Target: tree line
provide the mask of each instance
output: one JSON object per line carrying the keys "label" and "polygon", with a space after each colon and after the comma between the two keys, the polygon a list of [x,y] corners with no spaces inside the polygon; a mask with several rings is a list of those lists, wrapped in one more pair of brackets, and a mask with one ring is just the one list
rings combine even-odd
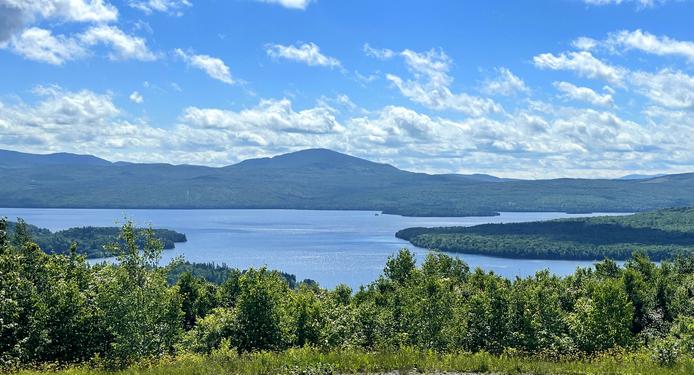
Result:
{"label": "tree line", "polygon": [[470,352],[509,353],[553,359],[587,357],[613,350],[646,350],[665,365],[694,355],[694,257],[690,256],[656,265],[643,254],[637,254],[621,267],[609,259],[598,263],[594,268],[581,268],[568,277],[558,277],[544,270],[531,277],[510,280],[480,269],[471,270],[462,260],[432,252],[418,268],[413,253],[404,249],[388,259],[380,278],[354,291],[343,284],[328,291],[311,282],[299,282],[292,288],[284,274],[264,268],[242,271],[231,269],[211,282],[184,269],[170,283],[166,280],[180,261],[161,268],[158,264],[163,246],[152,230],[137,231],[130,222],[123,226],[119,239],[108,247],[118,257],[118,263],[90,265],[74,248],[69,254],[45,254],[26,232],[16,231],[8,237],[5,221],[0,221],[0,365],[4,370],[51,363],[80,363],[117,369],[142,360],[190,352],[203,353],[232,348],[238,352],[279,351],[300,346],[331,350],[358,348],[371,351],[412,347],[437,352]]}
{"label": "tree line", "polygon": [[[112,242],[117,241],[121,228],[117,227],[95,227],[91,226],[71,228],[54,232],[47,229],[28,224],[19,218],[16,222],[7,222],[7,231],[12,234],[17,230],[27,232],[31,239],[47,253],[69,254],[72,243],[76,243],[78,253],[83,254],[90,258],[110,256],[105,247]],[[166,229],[153,229],[154,234],[162,243],[164,249],[175,249],[175,243],[187,242],[185,234]],[[141,233],[135,233],[140,242],[142,238]],[[137,228],[138,232],[143,230]],[[142,242],[137,245],[142,246]]]}
{"label": "tree line", "polygon": [[634,251],[644,252],[653,260],[658,261],[675,258],[680,255],[694,252],[694,208],[675,208],[624,216],[606,216],[519,223],[497,224],[487,224],[468,227],[408,228],[396,233],[396,237],[410,241],[414,246],[451,252],[457,252],[515,258],[597,260],[607,257],[618,260],[628,260]]}

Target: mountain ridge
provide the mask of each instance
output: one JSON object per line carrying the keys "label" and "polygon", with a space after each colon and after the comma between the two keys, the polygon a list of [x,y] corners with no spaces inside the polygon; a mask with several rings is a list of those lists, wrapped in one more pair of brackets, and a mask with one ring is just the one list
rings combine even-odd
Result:
{"label": "mountain ridge", "polygon": [[33,165],[46,165],[67,164],[90,165],[100,165],[102,166],[114,164],[111,162],[92,155],[68,153],[63,152],[47,154],[37,154],[25,153],[16,151],[0,149],[0,166],[11,167],[19,167]]}
{"label": "mountain ridge", "polygon": [[523,180],[506,179],[485,175],[429,174],[401,170],[391,165],[378,163],[325,149],[311,149],[265,158],[251,159],[224,167],[162,164],[115,163],[86,155],[53,154],[40,156],[10,152],[11,158],[0,161],[0,173],[6,178],[0,179],[0,207],[109,208],[127,209],[140,208],[204,208],[372,210],[411,216],[468,216],[493,215],[503,211],[624,212],[632,212],[680,206],[694,205],[694,174],[669,175],[645,180],[575,179]]}
{"label": "mountain ridge", "polygon": [[[130,166],[134,165],[145,166],[160,166],[187,167],[217,169],[226,169],[256,167],[289,168],[316,166],[326,167],[328,162],[346,162],[352,165],[370,166],[386,168],[405,172],[435,176],[460,177],[468,178],[472,180],[489,182],[570,180],[650,180],[662,177],[694,174],[694,172],[689,172],[673,174],[631,174],[613,178],[584,178],[562,177],[557,178],[525,180],[516,178],[508,178],[482,173],[463,174],[457,173],[440,173],[436,174],[404,170],[387,163],[376,162],[325,148],[308,148],[267,157],[251,158],[235,163],[218,167],[194,164],[176,164],[160,162],[148,162],[144,163],[121,161],[112,161],[88,154],[82,154],[63,152],[40,154],[28,153],[4,149],[0,149],[0,167],[30,167],[38,165],[81,165],[104,166]],[[35,162],[28,166],[28,161]]]}

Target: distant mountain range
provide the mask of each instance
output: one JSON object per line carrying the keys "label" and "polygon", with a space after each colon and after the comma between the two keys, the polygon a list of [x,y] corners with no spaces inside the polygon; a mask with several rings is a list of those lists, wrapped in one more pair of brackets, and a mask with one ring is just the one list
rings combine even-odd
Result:
{"label": "distant mountain range", "polygon": [[575,179],[523,180],[505,179],[487,175],[429,174],[404,171],[387,164],[377,163],[325,149],[309,149],[268,158],[252,159],[221,168],[189,165],[114,163],[90,155],[60,154],[40,155],[0,150],[0,207],[113,208],[263,208],[373,210],[412,216],[449,216],[492,215],[502,211],[629,212],[680,206],[694,206],[694,174],[687,174],[617,179]]}

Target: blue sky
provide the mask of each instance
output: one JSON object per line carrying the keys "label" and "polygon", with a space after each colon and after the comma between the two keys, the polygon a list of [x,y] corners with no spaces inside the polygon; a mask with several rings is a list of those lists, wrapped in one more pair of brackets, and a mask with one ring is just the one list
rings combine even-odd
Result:
{"label": "blue sky", "polygon": [[634,173],[673,173],[694,171],[694,3],[687,1],[645,0],[461,1],[204,0],[0,0],[0,148],[42,153],[63,151],[92,154],[112,160],[224,165],[252,157],[266,156],[313,147],[324,147],[418,171],[438,173],[487,173],[511,177],[613,177]]}

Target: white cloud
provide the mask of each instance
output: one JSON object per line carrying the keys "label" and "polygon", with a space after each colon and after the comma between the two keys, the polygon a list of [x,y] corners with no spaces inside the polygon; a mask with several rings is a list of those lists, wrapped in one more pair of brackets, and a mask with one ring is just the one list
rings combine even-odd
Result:
{"label": "white cloud", "polygon": [[[343,127],[335,118],[331,109],[320,106],[295,112],[289,100],[264,100],[256,107],[239,111],[205,108],[187,108],[171,138],[181,141],[173,149],[184,148],[194,155],[212,151],[224,155],[239,154],[243,157],[275,154],[319,145],[416,170],[449,172],[453,169],[463,172],[487,172],[519,177],[533,177],[531,170],[544,170],[542,177],[553,177],[569,175],[588,177],[613,176],[623,169],[652,167],[666,160],[674,138],[664,138],[641,125],[621,118],[612,112],[542,105],[515,113],[502,120],[482,118],[454,120],[426,115],[401,106],[388,106],[368,114],[346,119]],[[677,147],[681,147],[693,143],[683,139]],[[669,149],[657,149],[658,145],[666,144]],[[685,133],[686,129],[678,129],[679,136]]]}
{"label": "white cloud", "polygon": [[572,46],[580,50],[591,50],[595,48],[598,44],[598,41],[594,39],[586,37],[580,37],[578,38],[572,42]]}
{"label": "white cloud", "polygon": [[108,56],[113,60],[123,60],[132,59],[144,61],[151,61],[157,59],[157,55],[150,51],[144,39],[126,34],[121,30],[115,26],[99,25],[90,28],[78,36],[81,43],[88,46],[103,44],[110,46],[112,50]]}
{"label": "white cloud", "polygon": [[143,103],[144,99],[142,95],[137,91],[135,91],[130,94],[129,99],[134,103],[139,104]]}
{"label": "white cloud", "polygon": [[419,53],[409,50],[403,50],[399,55],[403,57],[414,79],[404,80],[400,77],[393,74],[387,74],[386,78],[398,88],[403,95],[413,101],[435,110],[453,110],[477,117],[490,113],[503,111],[500,105],[490,99],[477,97],[463,92],[453,93],[450,88],[453,80],[448,73],[451,62],[450,58],[441,50],[431,50],[423,53]]}
{"label": "white cloud", "polygon": [[30,152],[63,151],[83,153],[97,153],[103,156],[115,157],[119,154],[157,149],[161,149],[165,131],[125,120],[122,112],[115,104],[109,94],[99,94],[88,90],[66,91],[56,86],[38,87],[33,91],[41,100],[33,106],[22,102],[18,104],[6,105],[0,102],[0,118],[7,120],[7,128],[0,127],[0,147],[18,149]]}
{"label": "white cloud", "polygon": [[508,69],[503,67],[496,70],[499,74],[497,78],[490,80],[486,80],[483,84],[483,91],[488,94],[493,95],[493,94],[509,96],[518,93],[527,93],[530,91],[523,80],[514,74]]}
{"label": "white cloud", "polygon": [[25,30],[18,36],[12,38],[9,44],[14,52],[28,59],[56,65],[62,64],[66,61],[72,60],[83,57],[87,54],[86,49],[80,43],[73,39],[61,35],[53,36],[51,31],[39,28],[33,27]]}
{"label": "white cloud", "polygon": [[88,28],[85,32],[73,36],[55,35],[49,30],[33,27],[24,30],[20,35],[12,37],[7,45],[12,51],[28,59],[58,65],[62,64],[67,61],[83,58],[91,54],[90,47],[98,45],[106,45],[109,50],[109,57],[113,60],[125,60],[132,59],[144,61],[156,60],[157,56],[149,50],[144,39],[126,34],[115,26],[100,25]]}
{"label": "white cloud", "polygon": [[44,115],[39,123],[44,123],[50,125],[47,127],[58,127],[72,123],[77,124],[85,124],[91,121],[98,122],[100,119],[114,117],[120,114],[120,110],[117,109],[109,94],[98,94],[88,90],[83,90],[75,92],[66,91],[58,86],[38,86],[31,91],[44,99],[33,110],[29,111],[29,115],[33,112],[38,112]]}
{"label": "white cloud", "polygon": [[[656,105],[673,109],[694,110],[694,76],[672,68],[651,72],[610,65],[596,58],[588,51],[563,53],[556,55],[546,53],[534,57],[534,63],[539,68],[546,69],[575,71],[579,76],[596,79],[602,79],[630,92],[640,94]],[[681,56],[687,58],[690,62],[694,61],[694,42],[677,40],[664,36],[656,36],[640,30],[633,31],[621,31],[609,34],[607,38],[603,40],[580,38],[573,42],[573,46],[596,51],[606,50],[612,53],[620,53],[630,50],[637,50],[659,56]],[[585,100],[595,104],[611,102],[614,89],[606,87],[607,94],[602,95],[579,88],[571,88],[565,83],[554,84],[564,92],[565,96],[580,100],[579,96]]]}
{"label": "white cloud", "polygon": [[384,49],[373,48],[367,43],[363,44],[363,49],[366,55],[372,57],[383,60],[392,59],[396,54],[393,50],[382,48]]}
{"label": "white cloud", "polygon": [[662,56],[669,55],[677,55],[687,58],[690,62],[694,62],[694,42],[677,40],[664,36],[656,36],[638,29],[634,31],[622,31],[610,34],[608,38],[602,44],[612,49],[637,50],[651,54]]}
{"label": "white cloud", "polygon": [[679,71],[665,69],[655,73],[641,72],[635,72],[631,74],[630,82],[637,91],[647,97],[655,103],[669,108],[694,110],[694,77]]}
{"label": "white cloud", "polygon": [[[400,106],[386,106],[371,112],[351,111],[351,116],[339,120],[335,110],[321,103],[309,108],[295,109],[289,99],[262,100],[255,106],[240,110],[190,107],[183,110],[175,126],[168,129],[156,128],[139,119],[133,119],[117,106],[110,94],[100,94],[87,90],[67,91],[55,86],[35,88],[39,101],[35,104],[0,102],[0,147],[32,152],[61,151],[91,153],[114,160],[225,165],[247,158],[270,155],[318,146],[329,148],[419,171],[440,172],[484,172],[517,177],[557,177],[561,176],[612,177],[630,171],[681,171],[694,163],[693,147],[694,111],[672,110],[657,106],[648,108],[641,123],[624,119],[610,110],[596,110],[529,101],[527,107],[495,120],[487,118],[450,119],[428,115]],[[337,96],[336,100],[351,106],[347,98]]]}
{"label": "white cloud", "polygon": [[[113,60],[134,59],[144,61],[151,61],[157,58],[156,54],[150,51],[144,38],[127,34],[117,27],[107,24],[118,20],[118,9],[105,0],[0,0],[0,48],[8,48],[28,59],[57,65],[68,61],[86,57],[92,54],[90,47],[104,45],[109,48],[109,57]],[[29,25],[46,21],[54,21],[68,23],[89,23],[93,24],[84,31],[67,35],[55,35],[51,30]],[[155,2],[167,0],[152,0]]]}
{"label": "white cloud", "polygon": [[182,58],[185,62],[194,67],[202,70],[212,78],[228,84],[234,84],[235,82],[231,75],[229,67],[220,59],[206,55],[196,54],[189,54],[179,49],[175,50],[176,55]]}
{"label": "white cloud", "polygon": [[192,6],[191,2],[187,0],[129,0],[129,6],[140,10],[148,14],[155,12],[174,13],[172,14],[181,15],[182,11],[181,9]]}
{"label": "white cloud", "polygon": [[602,79],[616,85],[621,85],[626,72],[623,68],[612,66],[596,58],[589,51],[579,51],[558,54],[546,53],[535,56],[533,59],[534,65],[542,69],[561,70],[567,70],[576,72],[579,76],[595,79]]}
{"label": "white cloud", "polygon": [[602,95],[587,87],[580,87],[567,82],[560,81],[562,82],[554,82],[553,85],[562,93],[564,97],[569,99],[587,102],[594,105],[605,106],[613,106],[613,99],[611,94],[606,94]]}
{"label": "white cloud", "polygon": [[327,56],[321,53],[319,47],[313,43],[301,43],[303,44],[291,45],[270,44],[266,46],[266,51],[269,56],[276,59],[281,58],[304,63],[310,66],[320,66],[332,68],[341,68],[341,62],[335,58]]}
{"label": "white cloud", "polygon": [[116,21],[118,17],[118,9],[104,0],[5,0],[0,3],[0,42],[8,40],[13,35],[23,29],[25,25],[41,20],[55,20],[65,22],[76,22],[99,23]]}
{"label": "white cloud", "polygon": [[19,9],[34,17],[39,16],[45,19],[56,19],[69,22],[108,22],[115,21],[118,17],[118,9],[106,1],[102,0],[4,0],[6,7]]}
{"label": "white cloud", "polygon": [[232,131],[269,130],[280,132],[307,134],[338,133],[345,130],[335,118],[331,109],[326,107],[318,107],[297,112],[293,110],[291,102],[287,99],[280,100],[262,100],[257,107],[236,112],[217,109],[203,109],[192,107],[186,109],[181,120],[185,123],[208,129],[224,129]]}
{"label": "white cloud", "polygon": [[[376,155],[377,160],[393,162],[401,167],[442,172],[482,172],[517,177],[549,177],[570,176],[595,177],[620,175],[619,171],[643,168],[651,169],[667,160],[671,144],[665,149],[659,147],[669,141],[640,124],[623,119],[611,112],[567,107],[557,107],[544,103],[536,103],[501,120],[493,120],[486,118],[473,118],[461,121],[427,116],[403,107],[389,106],[369,116],[355,118],[347,122],[349,144],[355,149],[367,150],[372,158]],[[694,143],[688,140],[680,140],[678,147]],[[682,137],[686,129],[677,129],[677,134]],[[543,174],[535,174],[540,169]],[[690,154],[688,160],[694,159]]]}
{"label": "white cloud", "polygon": [[292,9],[305,10],[307,6],[315,0],[257,0],[255,1],[263,2],[271,4],[276,4],[284,7]]}
{"label": "white cloud", "polygon": [[[573,52],[568,55],[563,53],[557,57],[551,54],[543,54],[535,57],[535,63],[537,67],[558,70],[562,69],[575,71],[578,75],[590,78],[600,78],[646,97],[655,104],[675,109],[694,109],[694,77],[682,72],[669,69],[663,69],[657,72],[633,71],[620,67],[614,67],[592,57],[589,52]],[[561,84],[557,88],[563,91],[569,97],[576,99],[580,97],[587,101],[597,104],[601,102],[606,104],[611,98],[614,91],[611,87],[606,90],[609,94],[594,96],[586,90],[573,90],[565,84]],[[590,57],[585,56],[577,57],[584,53],[590,55]]]}

